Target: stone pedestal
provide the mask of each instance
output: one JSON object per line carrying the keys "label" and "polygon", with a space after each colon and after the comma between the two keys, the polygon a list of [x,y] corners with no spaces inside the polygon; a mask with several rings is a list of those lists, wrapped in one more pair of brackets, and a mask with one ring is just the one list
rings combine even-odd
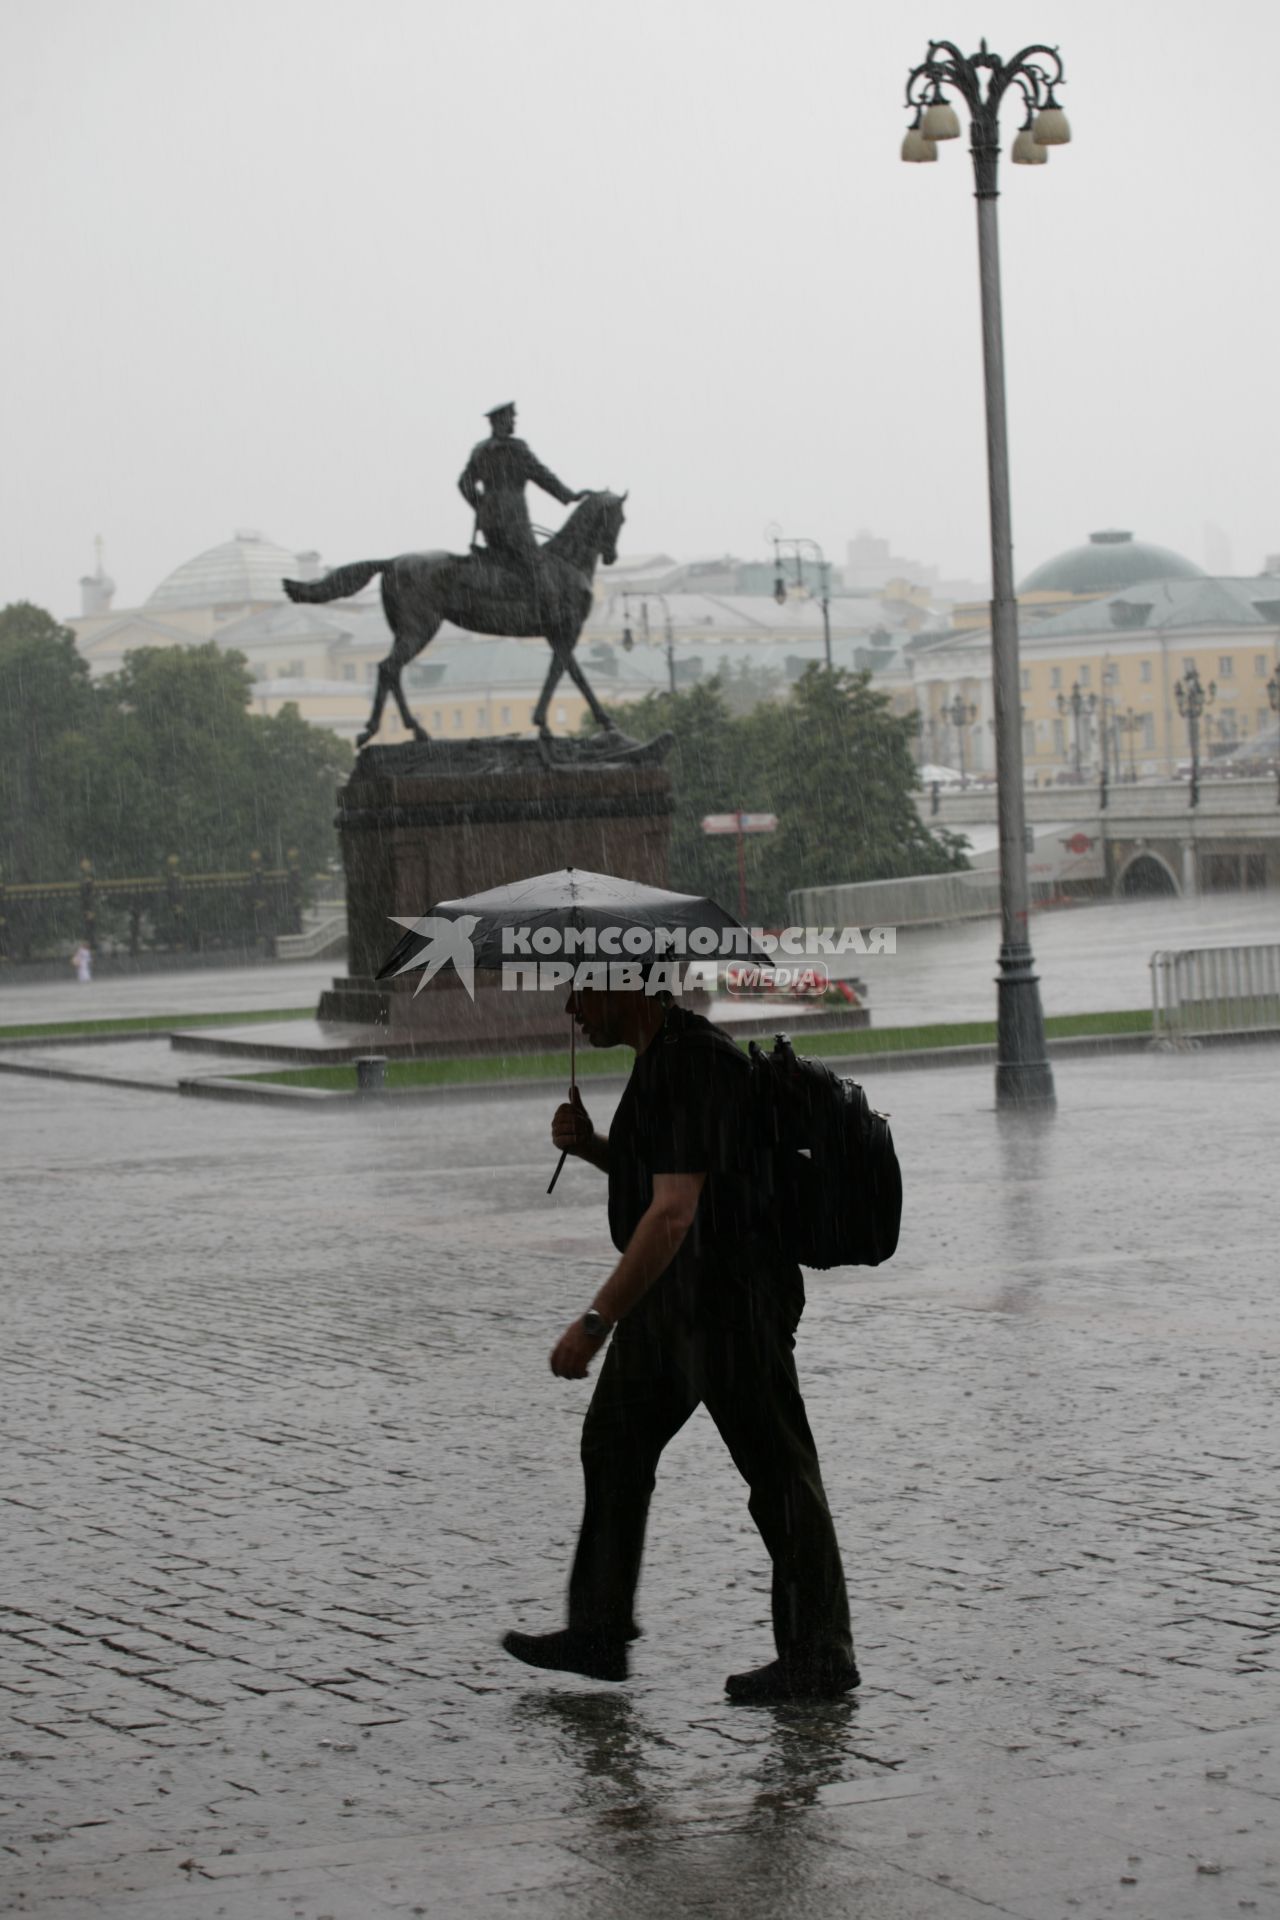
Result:
{"label": "stone pedestal", "polygon": [[417,972],[383,983],[374,978],[402,933],[389,916],[422,914],[435,904],[553,869],[576,866],[660,886],[667,886],[672,782],[662,763],[669,736],[649,748],[617,749],[560,740],[548,765],[538,741],[474,741],[366,748],[339,797],[338,825],[346,876],[349,972],[321,996],[319,1020],[380,1027],[395,1052],[446,1053],[534,1050],[567,1043],[563,995],[505,991],[497,974],[477,973],[473,1002],[450,965],[419,993]]}

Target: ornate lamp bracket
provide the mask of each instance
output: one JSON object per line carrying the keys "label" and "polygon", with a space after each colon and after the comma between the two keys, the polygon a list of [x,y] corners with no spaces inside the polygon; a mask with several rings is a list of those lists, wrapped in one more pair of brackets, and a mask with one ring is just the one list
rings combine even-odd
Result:
{"label": "ornate lamp bracket", "polygon": [[995,198],[998,192],[999,112],[1005,93],[1014,85],[1022,94],[1028,121],[1041,109],[1056,105],[1055,90],[1065,82],[1058,50],[1039,44],[1028,45],[1005,62],[990,52],[984,38],[976,55],[964,56],[952,41],[930,41],[926,59],[909,74],[905,104],[919,116],[928,106],[944,98],[944,89],[958,94],[969,111],[977,198]]}

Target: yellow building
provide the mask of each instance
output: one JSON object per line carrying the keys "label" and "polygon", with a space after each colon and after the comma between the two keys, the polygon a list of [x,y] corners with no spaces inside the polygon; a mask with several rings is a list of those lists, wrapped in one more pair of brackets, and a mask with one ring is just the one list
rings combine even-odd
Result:
{"label": "yellow building", "polygon": [[[1024,761],[1028,782],[1098,778],[1105,762],[1111,777],[1172,775],[1191,753],[1186,722],[1179,712],[1176,689],[1193,667],[1206,691],[1214,689],[1201,724],[1201,758],[1208,761],[1271,735],[1275,722],[1267,687],[1280,659],[1280,575],[1215,579],[1168,551],[1108,533],[1036,570],[1018,591]],[[994,769],[990,634],[987,626],[969,626],[910,650],[926,757],[983,774]],[[1134,577],[1118,586],[1108,584],[1126,572]]]}

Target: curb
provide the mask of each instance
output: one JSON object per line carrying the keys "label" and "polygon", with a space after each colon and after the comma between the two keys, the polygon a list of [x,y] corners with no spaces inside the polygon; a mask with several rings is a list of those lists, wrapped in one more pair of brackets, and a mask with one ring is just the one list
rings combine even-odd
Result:
{"label": "curb", "polygon": [[179,1091],[177,1086],[159,1080],[148,1080],[120,1075],[95,1074],[87,1071],[0,1060],[0,1071],[29,1077],[170,1094]]}
{"label": "curb", "polygon": [[[172,1027],[124,1028],[107,1031],[96,1031],[32,1033],[5,1038],[0,1035],[0,1053],[45,1047],[117,1044],[136,1041],[165,1040],[172,1043],[182,1034],[188,1032],[217,1032],[219,1022],[210,1022],[207,1028],[190,1028],[182,1024],[180,1016],[173,1016],[175,1023]],[[292,1012],[271,1016],[282,1023],[292,1018],[310,1018],[310,1009]]]}
{"label": "curb", "polygon": [[[365,1106],[459,1098],[504,1098],[524,1092],[545,1094],[563,1089],[563,1078],[544,1077],[456,1083],[370,1095],[257,1083],[225,1078],[180,1082],[181,1091],[190,1095],[229,1099],[299,1099]],[[940,1048],[905,1050],[876,1054],[824,1055],[821,1062],[843,1073],[897,1072],[928,1068],[994,1065],[998,1056],[995,1042]],[[1147,1031],[1131,1033],[1073,1036],[1047,1042],[1049,1059],[1163,1052]],[[1280,1029],[1240,1029],[1202,1036],[1198,1044],[1209,1046],[1251,1043],[1261,1040],[1280,1042]],[[625,1074],[592,1074],[585,1084],[618,1087],[626,1084]]]}
{"label": "curb", "polygon": [[[460,1099],[504,1099],[524,1093],[555,1094],[564,1088],[562,1076],[450,1083],[376,1094],[283,1085],[223,1075],[181,1079],[174,1083],[24,1063],[0,1057],[0,1073],[202,1098],[271,1104],[300,1103],[315,1109],[326,1105],[376,1107],[409,1102]],[[1209,1047],[1280,1042],[1280,1029],[1230,1029],[1200,1036],[1181,1049],[1156,1042],[1148,1032],[1077,1036],[1048,1041],[1046,1050],[1051,1061],[1126,1054],[1158,1054]],[[992,1042],[949,1047],[821,1056],[822,1063],[844,1074],[862,1075],[996,1064],[997,1048]],[[626,1084],[626,1074],[604,1072],[589,1076],[586,1085],[617,1088]],[[144,1037],[165,1038],[159,1032]]]}
{"label": "curb", "polygon": [[108,1032],[59,1033],[26,1035],[5,1039],[0,1037],[0,1049],[4,1052],[63,1046],[96,1045],[162,1039],[167,1040],[172,1037],[168,1029],[146,1028]]}
{"label": "curb", "polygon": [[[179,1082],[181,1092],[198,1097],[324,1101],[365,1106],[453,1098],[507,1097],[524,1092],[549,1093],[563,1089],[563,1078],[543,1076],[535,1078],[501,1079],[430,1086],[370,1095],[282,1085],[223,1077]],[[822,1055],[822,1063],[842,1072],[906,1071],[917,1068],[956,1067],[993,1064],[998,1056],[995,1042],[940,1048],[905,1050],[876,1054]],[[1145,1033],[1078,1036],[1048,1043],[1050,1058],[1112,1053],[1140,1053],[1153,1050],[1150,1034]],[[594,1073],[583,1084],[619,1087],[626,1084],[626,1074]]]}
{"label": "curb", "polygon": [[266,1104],[295,1102],[346,1105],[367,1103],[370,1097],[356,1092],[337,1092],[326,1089],[281,1086],[268,1083],[211,1076],[206,1079],[180,1079],[171,1087],[164,1088],[182,1096],[244,1101]]}

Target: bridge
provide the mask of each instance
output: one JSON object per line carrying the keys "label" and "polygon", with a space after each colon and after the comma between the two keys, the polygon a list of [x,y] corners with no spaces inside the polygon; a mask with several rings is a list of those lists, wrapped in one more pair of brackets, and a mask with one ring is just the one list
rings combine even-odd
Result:
{"label": "bridge", "polygon": [[[1065,823],[1074,837],[1071,843],[1081,857],[1078,877],[1116,895],[1192,895],[1200,892],[1280,888],[1280,806],[1276,782],[1271,779],[1201,779],[1199,805],[1191,808],[1186,781],[1143,781],[1110,785],[1104,809],[1098,785],[1028,788],[1024,797],[1029,830]],[[961,832],[994,828],[998,817],[995,785],[940,792],[936,813],[929,791],[917,797],[925,824]]]}

